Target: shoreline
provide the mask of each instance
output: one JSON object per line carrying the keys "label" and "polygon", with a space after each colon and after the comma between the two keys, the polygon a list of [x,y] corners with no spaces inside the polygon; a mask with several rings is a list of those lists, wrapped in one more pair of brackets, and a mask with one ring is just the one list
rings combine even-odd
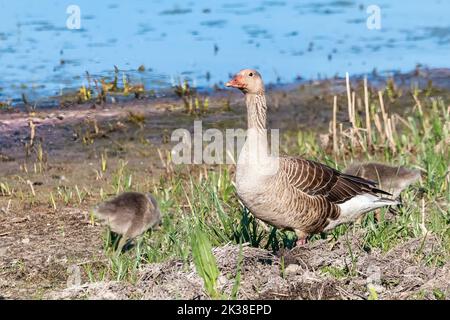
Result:
{"label": "shoreline", "polygon": [[[387,80],[392,78],[398,86],[412,85],[414,80],[418,82],[419,87],[426,85],[426,81],[432,81],[434,86],[446,89],[450,89],[450,68],[434,68],[422,67],[419,65],[414,69],[407,72],[393,71],[389,71],[378,73],[375,69],[370,72],[352,75],[350,73],[350,81],[361,81],[366,77],[373,86],[378,86],[385,85]],[[76,101],[78,92],[76,89],[72,89],[61,95],[49,96],[42,96],[34,101],[27,101],[24,103],[25,94],[20,102],[7,104],[14,99],[0,100],[0,117],[7,110],[9,112],[26,111],[27,109],[40,110],[54,110],[60,108],[76,108],[85,104],[96,103],[95,98],[80,103]],[[137,99],[129,95],[125,96],[119,92],[107,92],[106,102],[112,104],[124,104],[132,102],[135,100],[143,100],[147,102],[170,100],[178,98],[174,91],[176,86],[157,89],[147,89],[142,93],[141,97]],[[345,77],[327,77],[322,79],[319,74],[318,79],[308,79],[298,78],[290,82],[272,83],[266,83],[267,90],[281,90],[288,91],[296,87],[326,82],[345,83]],[[195,87],[194,90],[200,94],[212,97],[219,97],[225,94],[226,96],[228,90],[223,86],[223,82],[215,83],[209,87]],[[137,83],[130,87],[139,87],[143,84]],[[93,94],[95,94],[95,88],[92,88]],[[106,79],[104,76],[98,79]]]}
{"label": "shoreline", "polygon": [[[26,160],[23,149],[31,135],[31,122],[37,139],[47,146],[49,154],[56,159],[73,148],[77,151],[76,142],[80,137],[76,130],[99,130],[93,127],[106,127],[104,135],[116,139],[121,139],[121,132],[134,128],[139,128],[151,143],[160,146],[164,145],[171,131],[181,127],[192,131],[194,119],[204,120],[205,128],[212,127],[222,129],[228,126],[246,128],[246,113],[241,94],[232,90],[220,89],[208,94],[197,90],[187,96],[178,96],[174,93],[169,97],[133,99],[121,102],[97,104],[92,102],[77,104],[64,108],[38,108],[31,110],[20,108],[0,109],[0,154],[3,160],[0,164],[0,171],[6,159]],[[301,84],[294,83],[267,87],[268,104],[272,109],[269,115],[270,126],[284,131],[304,129],[325,132],[331,119],[333,95],[345,96],[345,79],[340,78],[317,81],[306,81]],[[442,69],[423,70],[419,69],[406,74],[399,74],[390,79],[382,77],[372,77],[368,82],[373,93],[382,88],[389,88],[403,92],[410,90],[415,83],[422,90],[428,90],[435,95],[450,96],[450,69]],[[194,101],[195,98],[201,101],[209,100],[207,110],[186,110],[186,101]],[[405,95],[389,106],[391,110],[402,113],[402,104],[406,101],[414,102],[412,97]],[[363,76],[350,77],[351,86],[356,90],[362,90]],[[337,116],[339,121],[344,122],[348,121],[346,112],[340,112]],[[342,101],[341,105],[345,107],[346,102]]]}

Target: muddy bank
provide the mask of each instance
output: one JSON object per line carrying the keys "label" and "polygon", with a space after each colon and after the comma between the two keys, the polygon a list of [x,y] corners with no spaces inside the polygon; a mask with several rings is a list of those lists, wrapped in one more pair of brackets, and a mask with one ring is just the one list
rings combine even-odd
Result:
{"label": "muddy bank", "polygon": [[[27,160],[26,146],[33,134],[33,142],[41,143],[48,158],[53,161],[74,159],[78,161],[89,160],[89,150],[114,144],[118,147],[135,153],[137,157],[150,149],[149,145],[162,146],[170,141],[170,134],[174,129],[185,128],[193,132],[193,120],[202,120],[204,128],[246,128],[246,109],[241,94],[228,90],[221,90],[214,92],[197,93],[199,98],[209,97],[209,109],[191,114],[187,112],[182,100],[174,96],[159,98],[147,98],[122,102],[97,104],[93,102],[79,105],[73,105],[69,108],[39,108],[27,112],[22,108],[0,109],[0,172],[8,174],[11,168],[10,162]],[[345,80],[337,78],[293,84],[270,86],[267,94],[270,111],[268,116],[269,128],[279,128],[281,132],[301,129],[326,130],[332,114],[333,95],[338,95],[338,122],[348,122],[346,107]],[[394,75],[388,79],[375,74],[370,77],[370,89],[373,99],[377,100],[377,89],[386,88],[386,103],[388,110],[402,114],[405,105],[415,104],[408,91],[415,87],[429,95],[446,97],[450,96],[450,69],[418,69],[410,73]],[[361,77],[353,77],[352,88],[358,92],[363,90]],[[135,145],[140,145],[132,139],[141,139],[141,148],[127,147],[128,141]],[[363,112],[362,102],[359,98],[357,102],[358,111]]]}

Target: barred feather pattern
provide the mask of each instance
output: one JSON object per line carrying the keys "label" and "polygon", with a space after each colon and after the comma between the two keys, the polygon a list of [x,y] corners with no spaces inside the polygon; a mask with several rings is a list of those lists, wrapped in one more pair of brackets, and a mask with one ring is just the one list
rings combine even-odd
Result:
{"label": "barred feather pattern", "polygon": [[265,96],[262,92],[261,94],[247,94],[246,97],[247,112],[248,126],[249,129],[252,128],[258,129],[262,131],[266,131],[266,126],[267,108]]}

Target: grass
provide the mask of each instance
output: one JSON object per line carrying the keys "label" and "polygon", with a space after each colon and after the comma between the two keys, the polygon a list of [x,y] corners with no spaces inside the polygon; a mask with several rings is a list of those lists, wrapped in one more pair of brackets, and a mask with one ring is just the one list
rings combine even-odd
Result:
{"label": "grass", "polygon": [[174,87],[174,93],[183,101],[184,107],[186,112],[190,114],[201,114],[207,112],[209,107],[209,101],[208,97],[200,97],[196,89],[190,85],[187,80],[182,81],[179,79],[177,84]]}
{"label": "grass", "polygon": [[220,274],[215,257],[212,252],[212,247],[208,237],[200,225],[200,220],[191,235],[191,241],[192,255],[196,268],[197,272],[202,279],[207,292],[211,298],[216,299],[221,296],[217,289],[217,281]]}
{"label": "grass", "polygon": [[[32,184],[26,182],[46,172],[47,162],[43,147],[39,144],[34,150],[34,170],[25,169],[22,175],[0,180],[0,195],[32,206],[40,202],[46,203],[54,211],[66,206],[85,208],[107,197],[127,190],[150,191],[156,196],[164,215],[161,230],[148,232],[136,242],[135,247],[118,257],[111,252],[111,239],[105,235],[104,244],[107,262],[101,263],[94,262],[84,265],[84,270],[91,281],[111,279],[135,282],[138,268],[143,264],[178,259],[187,263],[193,257],[197,272],[203,280],[210,298],[236,298],[239,289],[243,243],[273,251],[294,246],[296,238],[293,232],[268,227],[252,216],[236,197],[233,178],[234,167],[230,165],[204,166],[172,166],[166,153],[159,152],[165,169],[158,181],[139,173],[124,159],[113,162],[106,151],[102,151],[92,171],[93,180],[99,181],[102,187],[95,187],[80,181],[73,185],[59,185],[45,195],[37,194]],[[399,93],[393,84],[389,83],[387,89],[388,102],[383,102],[384,92],[369,93],[367,85],[362,89],[365,105],[360,108],[352,103],[352,89],[348,87],[348,104],[336,104],[329,109],[333,115],[326,145],[319,143],[318,133],[313,131],[290,131],[284,133],[281,143],[283,153],[304,155],[339,169],[356,160],[374,160],[419,168],[427,174],[419,184],[413,186],[403,194],[404,205],[394,220],[375,222],[372,214],[367,215],[360,226],[341,226],[330,233],[312,236],[311,242],[321,238],[335,239],[349,236],[354,228],[361,228],[365,231],[364,246],[367,251],[378,249],[386,252],[409,239],[431,235],[437,237],[444,250],[436,249],[432,255],[425,256],[418,248],[417,257],[429,265],[442,266],[450,258],[450,176],[449,169],[450,109],[443,99],[430,96],[428,88],[422,92],[416,88],[411,94],[410,104],[402,117],[389,111],[389,104],[407,93]],[[217,279],[220,273],[210,248],[229,243],[242,246],[234,286],[230,297],[225,297],[217,289]],[[331,266],[320,271],[338,278],[351,277],[353,268],[351,264],[342,269]],[[80,133],[87,149],[99,131],[96,123],[90,123],[90,129]],[[188,97],[186,110],[192,113],[192,95],[186,85],[179,85],[180,97]],[[351,124],[337,123],[336,113],[348,111]],[[130,120],[141,127],[145,121],[140,115],[130,114]],[[376,293],[371,292],[371,299],[377,299]],[[438,299],[443,293],[435,292]]]}

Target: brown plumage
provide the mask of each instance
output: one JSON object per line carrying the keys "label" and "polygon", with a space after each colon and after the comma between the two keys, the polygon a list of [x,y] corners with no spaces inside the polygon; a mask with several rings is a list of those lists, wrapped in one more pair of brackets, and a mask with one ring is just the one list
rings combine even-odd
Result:
{"label": "brown plumage", "polygon": [[311,160],[307,160],[299,157],[284,157],[282,163],[286,165],[285,171],[289,171],[289,183],[293,186],[312,196],[323,196],[327,201],[338,204],[347,201],[356,195],[364,193],[389,195],[389,193],[376,188],[376,182],[354,175],[344,174],[328,166]]}
{"label": "brown plumage", "polygon": [[100,204],[93,210],[95,215],[109,226],[112,231],[122,236],[117,249],[119,253],[123,246],[127,241],[140,235],[150,228],[160,223],[161,217],[157,202],[151,194],[144,194],[136,192],[125,192],[114,198]]}
{"label": "brown plumage", "polygon": [[247,140],[238,158],[236,174],[236,188],[239,197],[242,201],[256,217],[279,228],[294,230],[299,238],[299,243],[303,243],[308,235],[329,230],[340,224],[353,221],[363,214],[383,206],[395,204],[398,202],[379,196],[390,194],[377,188],[375,182],[351,175],[342,173],[326,165],[299,157],[276,157],[269,154],[266,129],[266,113],[267,109],[262,78],[256,70],[244,69],[225,85],[240,89],[245,95],[248,123]]}

